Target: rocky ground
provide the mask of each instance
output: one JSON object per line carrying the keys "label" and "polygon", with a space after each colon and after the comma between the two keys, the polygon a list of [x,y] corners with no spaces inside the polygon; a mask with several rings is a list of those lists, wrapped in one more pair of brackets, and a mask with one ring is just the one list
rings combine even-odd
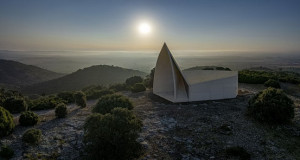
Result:
{"label": "rocky ground", "polygon": [[[264,88],[262,85],[253,85],[239,84],[239,96],[235,99],[212,101],[208,101],[193,103],[171,104],[154,95],[150,91],[134,94],[127,92],[121,93],[127,96],[133,101],[135,106],[134,111],[143,121],[144,126],[139,139],[145,149],[145,154],[139,159],[182,159],[186,160],[209,159],[227,159],[224,153],[227,147],[238,146],[243,147],[247,152],[251,154],[251,159],[300,159],[300,130],[299,98],[291,96],[296,103],[296,116],[293,124],[286,125],[275,127],[270,127],[256,123],[245,115],[248,99],[255,93]],[[13,134],[1,140],[1,143],[11,144],[15,151],[15,156],[13,159],[80,159],[83,152],[82,142],[84,121],[90,113],[91,106],[97,101],[89,101],[87,108],[82,109],[73,105],[68,106],[70,113],[67,118],[61,119],[55,119],[53,110],[43,111],[38,112],[42,121],[34,127],[41,129],[43,133],[43,139],[38,146],[29,146],[21,142],[21,135],[30,127],[25,127],[17,126]],[[18,114],[16,117],[15,121],[17,121]]]}

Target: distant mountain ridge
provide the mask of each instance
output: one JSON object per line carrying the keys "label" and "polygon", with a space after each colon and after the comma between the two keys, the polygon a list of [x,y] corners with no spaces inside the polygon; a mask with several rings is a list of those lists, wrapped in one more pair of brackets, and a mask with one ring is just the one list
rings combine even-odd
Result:
{"label": "distant mountain ridge", "polygon": [[142,77],[146,76],[146,73],[137,70],[127,69],[115,66],[103,65],[96,65],[94,66],[88,67],[77,71],[62,77],[48,81],[32,85],[22,88],[22,92],[30,94],[37,94],[46,93],[44,94],[56,93],[62,91],[72,91],[79,90],[87,86],[92,85],[107,85],[117,83],[123,83],[128,78],[134,76],[142,76]]}
{"label": "distant mountain ridge", "polygon": [[39,83],[45,81],[46,81],[60,77],[64,75],[65,74],[58,73],[44,69],[41,68],[36,66],[31,65],[27,65],[16,61],[0,59],[0,84],[3,86],[19,86],[30,85],[35,83]]}

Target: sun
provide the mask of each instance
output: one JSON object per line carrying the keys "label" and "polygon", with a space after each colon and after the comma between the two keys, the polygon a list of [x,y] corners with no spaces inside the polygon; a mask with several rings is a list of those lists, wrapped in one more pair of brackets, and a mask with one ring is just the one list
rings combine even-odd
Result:
{"label": "sun", "polygon": [[138,29],[141,34],[145,35],[150,33],[151,31],[151,26],[147,23],[141,23],[140,25],[139,23]]}

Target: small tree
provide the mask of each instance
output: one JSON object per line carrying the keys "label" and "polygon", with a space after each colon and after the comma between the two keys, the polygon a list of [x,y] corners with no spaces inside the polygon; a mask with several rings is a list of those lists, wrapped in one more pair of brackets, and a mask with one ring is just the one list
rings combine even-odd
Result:
{"label": "small tree", "polygon": [[60,103],[60,105],[59,103],[55,109],[55,114],[57,118],[62,118],[66,117],[67,113],[67,108],[65,104],[64,103]]}
{"label": "small tree", "polygon": [[3,107],[5,108],[12,113],[19,113],[23,111],[26,111],[27,109],[27,105],[24,99],[22,98],[11,97],[7,99],[4,102]]}
{"label": "small tree", "polygon": [[142,123],[132,112],[127,109],[123,108],[114,108],[111,114],[109,113],[104,115],[96,113],[87,118],[84,127],[84,142],[86,146],[86,150],[90,159],[110,159],[114,160],[125,159],[133,159],[138,157],[141,152],[141,145],[135,140],[139,137],[138,133],[141,131]]}
{"label": "small tree", "polygon": [[5,109],[6,108],[0,107],[0,138],[5,136],[11,133],[13,130],[15,126],[13,119],[13,117],[10,112]]}
{"label": "small tree", "polygon": [[94,107],[92,111],[95,113],[99,113],[103,114],[110,113],[112,109],[118,107],[122,108],[126,108],[130,110],[133,109],[133,106],[131,102],[128,98],[121,95],[118,95],[114,94],[112,95],[107,95],[100,98],[97,103]]}
{"label": "small tree", "polygon": [[141,83],[138,83],[134,84],[132,88],[131,89],[131,90],[133,93],[142,92],[146,90],[146,87]]}
{"label": "small tree", "polygon": [[85,107],[86,107],[86,96],[82,91],[78,91],[74,94],[75,102],[78,106]]}
{"label": "small tree", "polygon": [[281,84],[277,81],[273,79],[270,79],[264,83],[264,86],[267,87],[280,88],[281,88],[280,85]]}
{"label": "small tree", "polygon": [[36,124],[37,124],[37,123],[39,120],[39,118],[37,114],[31,111],[24,111],[26,112],[22,112],[20,116],[19,121],[20,125],[25,126],[32,126]]}
{"label": "small tree", "polygon": [[34,144],[38,144],[39,143],[41,139],[42,133],[40,129],[36,129],[32,128],[33,129],[29,129],[23,134],[22,139],[24,142],[34,145]]}
{"label": "small tree", "polygon": [[292,100],[284,94],[285,93],[281,90],[273,88],[268,88],[257,94],[249,100],[249,104],[247,112],[251,116],[257,120],[261,122],[263,122],[271,124],[277,124],[289,122],[294,116],[294,104]]}
{"label": "small tree", "polygon": [[134,84],[143,82],[143,78],[139,76],[135,76],[131,77],[125,80],[127,81],[125,83],[130,86],[133,86]]}

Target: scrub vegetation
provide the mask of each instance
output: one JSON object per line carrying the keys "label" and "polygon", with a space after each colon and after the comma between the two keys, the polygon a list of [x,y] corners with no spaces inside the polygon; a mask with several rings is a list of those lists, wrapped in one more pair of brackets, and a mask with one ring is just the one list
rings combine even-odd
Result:
{"label": "scrub vegetation", "polygon": [[270,124],[278,124],[287,123],[291,121],[294,116],[294,104],[292,100],[281,90],[272,88],[268,88],[260,92],[253,97],[249,100],[248,114],[260,122],[262,122]]}
{"label": "scrub vegetation", "polygon": [[283,82],[295,84],[299,84],[300,82],[300,74],[294,72],[280,71],[266,71],[248,70],[242,70],[241,72],[240,70],[238,76],[240,84],[241,83],[259,84],[263,84],[266,82],[271,79],[281,81],[279,82]]}

